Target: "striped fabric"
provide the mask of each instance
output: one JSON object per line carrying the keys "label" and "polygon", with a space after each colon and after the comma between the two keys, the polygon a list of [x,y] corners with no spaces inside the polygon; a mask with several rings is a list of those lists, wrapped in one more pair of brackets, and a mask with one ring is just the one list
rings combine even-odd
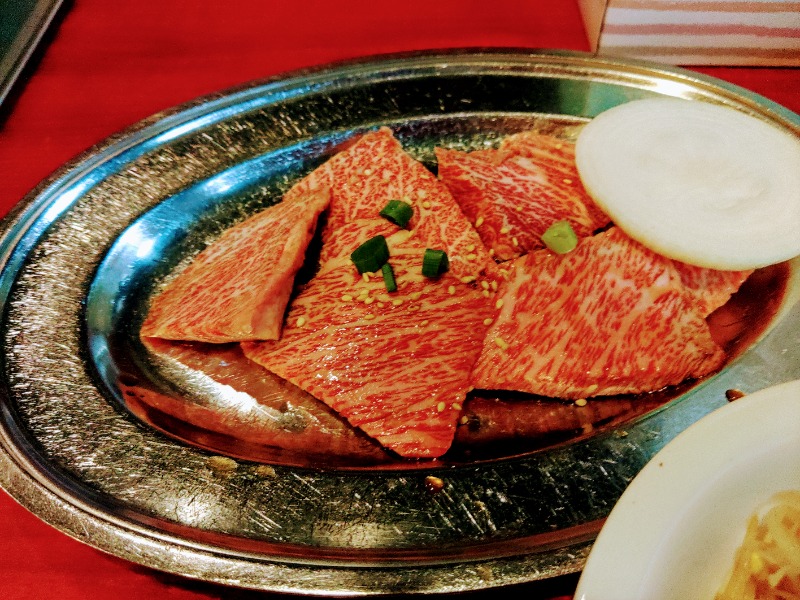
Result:
{"label": "striped fabric", "polygon": [[579,0],[587,31],[593,49],[600,54],[631,56],[674,64],[691,65],[755,65],[800,66],[800,1],[786,0]]}

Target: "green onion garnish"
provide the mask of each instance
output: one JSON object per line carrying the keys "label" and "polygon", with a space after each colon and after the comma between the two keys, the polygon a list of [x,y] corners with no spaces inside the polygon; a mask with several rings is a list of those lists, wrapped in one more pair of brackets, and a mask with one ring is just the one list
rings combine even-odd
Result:
{"label": "green onion garnish", "polygon": [[381,234],[368,240],[359,246],[356,250],[351,253],[351,259],[357,268],[360,274],[367,272],[374,272],[380,269],[386,263],[389,258],[389,250],[385,239]]}
{"label": "green onion garnish", "polygon": [[549,249],[558,254],[564,254],[573,250],[577,245],[578,240],[576,235],[569,222],[565,220],[554,223],[548,228],[541,237],[542,240]]}
{"label": "green onion garnish", "polygon": [[446,252],[442,250],[430,249],[426,249],[423,257],[422,274],[427,277],[437,277],[449,269],[449,261]]}
{"label": "green onion garnish", "polygon": [[380,215],[400,227],[405,228],[408,224],[413,215],[413,207],[409,204],[400,200],[390,200],[380,212]]}
{"label": "green onion garnish", "polygon": [[381,268],[382,273],[385,285],[388,292],[393,292],[397,291],[397,286],[393,270],[390,264],[387,261]]}

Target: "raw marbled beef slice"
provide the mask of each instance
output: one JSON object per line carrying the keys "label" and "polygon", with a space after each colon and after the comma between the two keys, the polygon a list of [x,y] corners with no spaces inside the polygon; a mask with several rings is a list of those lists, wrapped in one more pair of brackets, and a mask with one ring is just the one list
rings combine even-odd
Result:
{"label": "raw marbled beef slice", "polygon": [[607,224],[609,220],[596,206],[582,186],[575,167],[573,144],[548,136],[538,135],[519,138],[511,136],[517,142],[497,151],[466,152],[436,148],[440,179],[446,185],[469,219],[474,223],[485,245],[491,249],[498,260],[509,260],[544,246],[540,237],[554,222],[567,219],[579,236],[591,235],[595,230]]}
{"label": "raw marbled beef slice", "polygon": [[135,399],[145,407],[154,409],[205,430],[229,436],[239,442],[277,448],[296,453],[308,460],[320,460],[319,456],[332,457],[345,457],[372,462],[384,461],[389,457],[376,442],[354,429],[324,404],[290,383],[255,365],[244,356],[238,344],[210,344],[191,342],[176,342],[150,338],[143,341],[155,361],[171,370],[177,369],[208,393],[199,398],[188,395],[168,395],[137,384],[118,382],[130,406]]}
{"label": "raw marbled beef slice", "polygon": [[[353,249],[337,243],[336,248],[326,248],[330,241],[345,235],[354,235],[349,225],[357,220],[368,221],[380,218],[379,213],[391,199],[404,200],[413,206],[414,214],[407,228],[413,232],[413,237],[429,247],[444,250],[448,253],[452,272],[456,277],[479,276],[494,264],[479,236],[445,186],[422,164],[411,157],[394,137],[390,129],[383,127],[365,135],[312,172],[287,192],[287,198],[316,189],[330,188],[332,194],[329,212],[323,234],[323,263],[332,257],[348,255]],[[345,234],[339,230],[345,226]]]}
{"label": "raw marbled beef slice", "polygon": [[559,189],[552,191],[557,195],[562,193],[566,197],[572,196],[580,199],[581,204],[585,207],[590,221],[597,224],[594,229],[604,226],[610,219],[594,201],[584,187],[578,173],[575,160],[575,142],[529,130],[508,136],[502,140],[498,150],[503,161],[513,157],[524,157],[547,173],[547,180]]}
{"label": "raw marbled beef slice", "polygon": [[721,366],[725,355],[712,339],[703,315],[683,286],[672,262],[648,250],[626,236],[616,227],[593,237],[581,239],[577,249],[561,257],[544,249],[515,260],[512,276],[501,290],[503,305],[487,336],[482,353],[473,370],[472,380],[474,387],[517,390],[545,396],[572,399],[601,395],[647,392],[705,375]]}
{"label": "raw marbled beef slice", "polygon": [[226,231],[203,251],[154,298],[141,331],[143,337],[218,343],[235,341],[278,338],[296,273],[302,264],[319,216],[328,205],[330,193],[325,187],[312,192],[285,199]]}
{"label": "raw marbled beef slice", "polygon": [[454,442],[464,447],[477,447],[506,443],[534,442],[538,439],[552,441],[552,434],[574,434],[578,432],[587,433],[597,426],[607,424],[619,418],[628,419],[659,407],[664,403],[664,398],[607,398],[590,400],[586,405],[580,406],[572,402],[554,401],[550,399],[504,399],[476,396],[467,400]]}
{"label": "raw marbled beef slice", "polygon": [[390,238],[391,259],[399,289],[390,295],[379,275],[364,281],[347,257],[321,271],[292,302],[281,340],[241,344],[247,357],[322,400],[354,425],[402,457],[440,457],[450,447],[465,396],[470,389],[469,372],[480,351],[487,324],[495,312],[491,282],[486,290],[479,281],[466,284],[448,272],[436,280],[421,276],[423,246],[410,244],[402,235],[400,245]]}

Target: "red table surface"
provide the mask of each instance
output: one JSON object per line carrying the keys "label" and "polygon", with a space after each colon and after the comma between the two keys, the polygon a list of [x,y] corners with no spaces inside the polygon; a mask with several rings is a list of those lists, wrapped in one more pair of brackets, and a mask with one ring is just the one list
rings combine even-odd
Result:
{"label": "red table surface", "polygon": [[[281,2],[270,0],[116,0],[78,0],[70,2],[40,55],[20,82],[20,88],[0,113],[0,214],[4,214],[38,183],[64,163],[106,137],[150,115],[193,98],[253,80],[332,61],[393,52],[438,48],[489,46],[589,50],[576,0],[458,0],[383,2],[373,0]],[[195,599],[209,598],[267,598],[270,594],[238,590],[159,573],[109,556],[80,543],[49,527],[0,491],[0,599],[13,600],[47,598],[69,599],[144,598]],[[750,89],[800,113],[800,70],[787,68],[706,68],[696,70]],[[571,598],[577,581],[577,574],[522,586],[518,589],[529,598]],[[466,594],[470,597],[490,597],[487,592]]]}

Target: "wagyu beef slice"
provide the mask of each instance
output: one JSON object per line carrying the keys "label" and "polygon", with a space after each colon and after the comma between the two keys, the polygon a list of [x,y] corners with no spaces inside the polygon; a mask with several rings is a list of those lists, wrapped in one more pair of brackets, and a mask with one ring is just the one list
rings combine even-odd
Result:
{"label": "wagyu beef slice", "polygon": [[544,246],[540,237],[551,225],[560,220],[568,220],[579,236],[591,235],[595,230],[607,224],[609,220],[596,206],[581,184],[574,162],[574,145],[566,141],[540,134],[524,135],[509,137],[516,142],[493,151],[485,150],[470,153],[440,148],[436,149],[440,178],[450,191],[468,218],[474,223],[481,238],[497,259],[502,261],[512,259]]}
{"label": "wagyu beef slice", "polygon": [[629,419],[634,416],[644,414],[662,405],[664,400],[657,397],[623,398],[607,398],[591,401],[582,406],[565,402],[557,402],[547,399],[534,399],[526,400],[474,396],[468,399],[453,444],[475,448],[504,442],[514,444],[527,441],[551,439],[553,435],[579,432],[588,433],[596,426],[608,424],[619,418]]}
{"label": "wagyu beef slice", "polygon": [[[239,442],[277,448],[310,456],[334,456],[381,461],[388,457],[377,443],[350,426],[327,406],[302,390],[262,368],[257,367],[243,355],[239,344],[208,344],[192,342],[178,342],[149,338],[143,341],[156,362],[171,370],[176,369],[209,392],[208,397],[196,398],[191,395],[166,395],[139,385],[126,385],[125,381],[119,383],[132,409],[154,409],[205,430],[229,436]],[[135,407],[136,401],[143,406]]]}
{"label": "wagyu beef slice", "polygon": [[388,293],[380,274],[365,282],[347,258],[321,271],[291,303],[281,340],[241,344],[247,357],[320,399],[361,430],[403,457],[439,457],[450,447],[466,393],[470,390],[469,372],[480,351],[487,324],[495,312],[493,293],[479,282],[464,283],[449,272],[434,280],[421,276],[423,245],[412,246],[406,239],[399,247],[390,237],[391,259],[398,287],[397,293]]}
{"label": "wagyu beef slice", "polygon": [[215,343],[259,339],[278,339],[297,269],[302,265],[309,242],[314,234],[318,218],[328,205],[330,194],[327,188],[320,189],[285,199],[229,229],[205,249],[152,300],[149,312],[141,330],[141,336],[175,340],[211,342]]}
{"label": "wagyu beef slice", "polygon": [[703,315],[683,286],[672,262],[648,250],[626,236],[616,227],[592,237],[581,239],[576,249],[564,256],[542,250],[517,259],[510,279],[501,289],[502,307],[486,338],[483,351],[473,370],[472,384],[479,388],[516,390],[546,396],[573,399],[594,396],[651,391],[707,374],[721,366],[725,354],[713,341]]}
{"label": "wagyu beef slice", "polygon": [[500,161],[515,157],[523,157],[528,159],[539,168],[546,172],[548,181],[561,189],[564,195],[578,198],[587,211],[589,221],[596,224],[595,229],[609,223],[609,218],[594,201],[584,187],[578,173],[575,161],[575,143],[567,140],[533,131],[524,131],[504,138],[499,147]]}
{"label": "wagyu beef slice", "polygon": [[[493,266],[493,262],[481,239],[448,190],[425,166],[411,157],[394,137],[390,129],[383,127],[375,131],[367,133],[312,172],[286,193],[288,198],[316,189],[330,188],[332,195],[323,235],[323,266],[328,259],[350,254],[355,248],[336,242],[338,237],[355,235],[349,224],[354,222],[380,219],[379,213],[390,200],[402,200],[412,205],[415,213],[407,227],[412,233],[412,237],[432,248],[444,250],[448,253],[452,273],[457,277],[479,276],[489,267]],[[400,228],[386,221],[394,232]]]}

